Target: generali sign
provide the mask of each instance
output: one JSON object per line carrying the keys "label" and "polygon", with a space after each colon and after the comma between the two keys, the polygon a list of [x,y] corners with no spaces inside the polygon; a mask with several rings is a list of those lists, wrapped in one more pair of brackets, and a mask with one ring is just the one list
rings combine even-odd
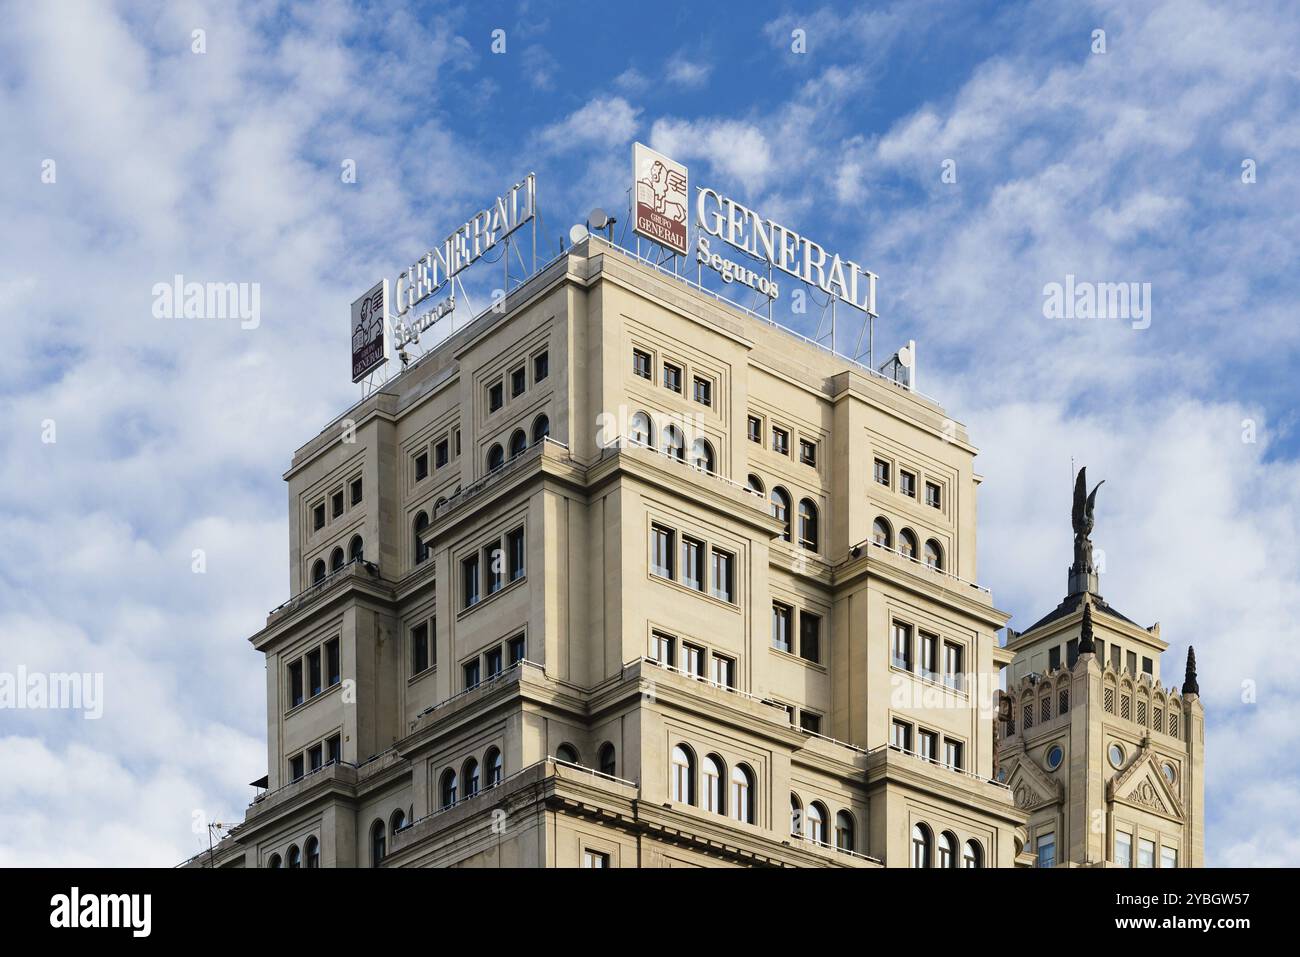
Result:
{"label": "generali sign", "polygon": [[634,192],[634,232],[670,249],[683,256],[687,255],[687,220],[689,205],[687,166],[676,162],[639,143],[633,145]]}

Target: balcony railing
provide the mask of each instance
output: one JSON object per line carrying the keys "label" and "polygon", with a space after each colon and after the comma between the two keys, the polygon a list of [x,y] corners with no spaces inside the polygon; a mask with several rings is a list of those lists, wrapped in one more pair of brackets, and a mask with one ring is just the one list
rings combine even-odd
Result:
{"label": "balcony railing", "polygon": [[871,755],[891,751],[905,755],[916,760],[947,772],[963,776],[983,783],[992,785],[1003,790],[1009,790],[1008,785],[993,778],[987,778],[966,770],[946,764],[936,758],[931,757],[891,744],[886,744],[871,749],[867,753]]}
{"label": "balcony railing", "polygon": [[536,442],[521,453],[503,461],[501,465],[433,507],[433,519],[437,520],[453,511],[505,477],[521,469],[523,465],[542,456],[545,448],[549,446],[567,458],[570,452],[568,445],[553,439],[546,435],[540,442]]}
{"label": "balcony railing", "polygon": [[970,587],[980,592],[991,596],[991,590],[987,587],[961,577],[953,573],[905,554],[899,549],[879,542],[872,538],[854,545],[850,550],[850,557],[855,558],[860,555],[864,548],[873,548],[883,552],[891,554],[897,558],[908,563],[918,574],[932,575],[948,579]]}
{"label": "balcony railing", "polygon": [[324,578],[311,584],[269,612],[267,617],[273,617],[283,612],[295,609],[313,600],[317,596],[331,590],[346,578],[365,572],[375,579],[379,579],[379,570],[376,564],[361,558],[354,558],[340,567],[326,574]]}

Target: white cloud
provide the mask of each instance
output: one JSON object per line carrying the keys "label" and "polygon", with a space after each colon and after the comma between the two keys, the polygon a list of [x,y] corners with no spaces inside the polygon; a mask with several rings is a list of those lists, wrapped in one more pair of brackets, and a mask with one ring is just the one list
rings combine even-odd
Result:
{"label": "white cloud", "polygon": [[640,110],[632,106],[622,97],[601,96],[593,99],[565,118],[542,129],[538,135],[539,142],[545,150],[559,152],[589,148],[598,145],[602,151],[607,151],[629,142],[636,132]]}
{"label": "white cloud", "polygon": [[665,72],[665,80],[672,85],[687,89],[693,89],[701,87],[707,83],[712,70],[711,64],[703,62],[690,60],[679,54],[668,63]]}
{"label": "white cloud", "polygon": [[772,159],[767,138],[759,127],[751,123],[733,120],[706,120],[690,121],[664,118],[654,122],[650,136],[650,146],[681,161],[703,159],[720,173],[739,180],[751,189],[761,188],[772,173]]}

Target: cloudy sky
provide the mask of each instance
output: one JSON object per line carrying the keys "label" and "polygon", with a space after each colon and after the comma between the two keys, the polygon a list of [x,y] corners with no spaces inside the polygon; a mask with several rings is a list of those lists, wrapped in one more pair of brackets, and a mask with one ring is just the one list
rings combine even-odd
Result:
{"label": "cloudy sky", "polygon": [[[922,390],[939,398],[981,449],[980,577],[1022,629],[1062,598],[1070,555],[1070,462],[1103,479],[1095,539],[1107,556],[1102,593],[1138,622],[1162,622],[1166,677],[1178,678],[1188,643],[1196,645],[1208,722],[1207,861],[1227,865],[1292,864],[1300,855],[1300,548],[1296,245],[1300,238],[1300,18],[1288,3],[846,4],[637,5],[475,3],[464,6],[273,2],[132,4],[53,2],[0,4],[0,308],[8,346],[0,352],[0,672],[103,672],[103,718],[62,711],[0,710],[0,864],[172,864],[207,845],[203,819],[238,820],[265,765],[264,664],[244,641],[288,595],[286,493],[281,477],[293,451],[359,396],[348,375],[347,304],[381,275],[390,275],[528,170],[536,170],[547,244],[596,205],[621,209],[633,139],[662,148],[749,205],[861,261],[880,275],[880,351],[917,339]],[[152,288],[175,277],[259,284],[260,321],[157,319]],[[1044,318],[1044,288],[1070,275],[1081,281],[1151,283],[1150,320]]]}

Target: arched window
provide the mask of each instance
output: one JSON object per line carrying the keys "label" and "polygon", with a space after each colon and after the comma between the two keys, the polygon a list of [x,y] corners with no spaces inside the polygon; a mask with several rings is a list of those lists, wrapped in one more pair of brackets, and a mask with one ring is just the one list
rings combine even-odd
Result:
{"label": "arched window", "polygon": [[672,756],[672,780],[671,795],[674,802],[689,804],[695,804],[694,783],[694,763],[693,756],[689,750],[680,744],[673,747]]}
{"label": "arched window", "polygon": [[279,854],[272,854],[268,860],[267,865],[268,869],[280,869],[282,865],[282,861]]}
{"label": "arched window", "polygon": [[904,558],[915,559],[917,555],[917,539],[915,533],[911,530],[907,528],[903,528],[899,534],[899,552]]}
{"label": "arched window", "polygon": [[943,570],[944,565],[943,560],[943,551],[941,546],[935,539],[930,539],[925,543],[924,559],[927,566],[939,570]]}
{"label": "arched window", "polygon": [[703,786],[703,809],[720,814],[724,813],[723,798],[723,763],[717,755],[710,754],[706,756],[702,764]]}
{"label": "arched window", "polygon": [[319,841],[315,836],[310,836],[304,844],[305,858],[306,869],[316,869],[320,867],[319,858]]}
{"label": "arched window", "polygon": [[747,480],[747,485],[750,490],[760,495],[765,495],[765,486],[761,479],[756,474],[749,474]]}
{"label": "arched window", "polygon": [[344,550],[340,547],[336,547],[331,554],[330,561],[330,572],[337,571],[343,567],[345,563],[345,555]]}
{"label": "arched window", "polygon": [[669,424],[662,429],[663,444],[663,451],[670,456],[680,461],[685,459],[685,441],[681,431],[675,424]]}
{"label": "arched window", "polygon": [[753,804],[754,790],[752,773],[746,765],[738,764],[732,770],[731,774],[730,803],[730,813],[732,818],[743,823],[754,823],[754,809]]}
{"label": "arched window", "polygon": [[600,748],[598,754],[598,766],[601,773],[611,776],[615,776],[616,772],[616,754],[615,749],[612,743],[606,742]]}
{"label": "arched window", "polygon": [[311,578],[313,585],[318,583],[324,580],[326,576],[326,565],[324,559],[315,561],[313,566]]}
{"label": "arched window", "polygon": [[503,466],[505,454],[503,448],[499,443],[495,443],[490,449],[487,456],[486,463],[487,470],[490,474]]}
{"label": "arched window", "polygon": [[428,547],[422,540],[422,533],[429,527],[429,516],[422,510],[417,515],[413,527],[415,542],[414,560],[417,565],[423,562],[428,558]]}
{"label": "arched window", "polygon": [[814,842],[820,844],[826,844],[826,825],[827,813],[825,807],[819,802],[812,802],[808,808],[805,828],[807,837]]}
{"label": "arched window", "polygon": [[472,757],[465,762],[462,771],[462,778],[465,799],[472,798],[478,793],[480,785],[480,772],[478,762]]}
{"label": "arched window", "polygon": [[801,802],[797,795],[791,791],[790,798],[790,832],[792,836],[801,837],[803,833],[803,810]]}
{"label": "arched window", "polygon": [[784,528],[782,539],[789,542],[791,538],[790,531],[789,513],[790,507],[790,496],[781,486],[774,486],[770,493],[771,516],[783,524]]}
{"label": "arched window", "polygon": [[394,836],[406,825],[406,814],[400,807],[391,814],[389,825],[391,834]]}
{"label": "arched window", "polygon": [[979,868],[983,866],[983,857],[981,845],[976,840],[969,840],[964,844],[963,857],[963,868]]}
{"label": "arched window", "polygon": [[557,748],[556,757],[558,760],[572,764],[579,764],[579,754],[576,748],[572,745],[568,743],[563,743]]}
{"label": "arched window", "polygon": [[818,548],[818,511],[816,505],[809,499],[801,499],[799,509],[799,525],[800,547],[816,552]]}
{"label": "arched window", "polygon": [[957,839],[949,832],[944,831],[940,835],[938,841],[938,867],[945,868],[956,868]]}
{"label": "arched window", "polygon": [[873,540],[875,544],[888,548],[892,548],[892,534],[890,526],[887,520],[882,517],[878,517],[873,524]]}
{"label": "arched window", "polygon": [[440,806],[444,809],[454,806],[457,800],[457,780],[456,771],[448,769],[442,774],[440,789]]}
{"label": "arched window", "polygon": [[918,823],[912,827],[912,861],[911,866],[915,868],[927,868],[931,866],[931,858],[932,838],[930,830],[926,825]]}
{"label": "arched window", "polygon": [[484,765],[487,770],[487,787],[491,788],[501,783],[503,776],[503,764],[501,752],[496,748],[492,746],[484,756]]}
{"label": "arched window", "polygon": [[634,445],[653,447],[653,425],[649,415],[643,412],[636,412],[629,418],[628,436],[629,442]]}
{"label": "arched window", "polygon": [[352,539],[349,545],[349,560],[353,562],[358,562],[363,560],[363,541],[361,535],[355,535]]}
{"label": "arched window", "polygon": [[537,416],[532,427],[532,440],[534,444],[542,443],[550,434],[549,418],[544,414]]}
{"label": "arched window", "polygon": [[835,837],[835,847],[840,850],[851,851],[855,850],[854,820],[852,814],[844,809],[836,814]]}
{"label": "arched window", "polygon": [[512,434],[509,445],[510,451],[510,456],[512,459],[523,453],[527,447],[527,435],[521,428]]}
{"label": "arched window", "polygon": [[380,820],[375,820],[372,825],[371,832],[371,845],[372,867],[379,867],[386,854],[386,831],[384,822]]}
{"label": "arched window", "polygon": [[297,845],[291,845],[287,853],[288,869],[301,869],[301,852]]}
{"label": "arched window", "polygon": [[712,445],[705,438],[697,438],[692,446],[691,464],[701,470],[711,473],[715,472],[715,457]]}

